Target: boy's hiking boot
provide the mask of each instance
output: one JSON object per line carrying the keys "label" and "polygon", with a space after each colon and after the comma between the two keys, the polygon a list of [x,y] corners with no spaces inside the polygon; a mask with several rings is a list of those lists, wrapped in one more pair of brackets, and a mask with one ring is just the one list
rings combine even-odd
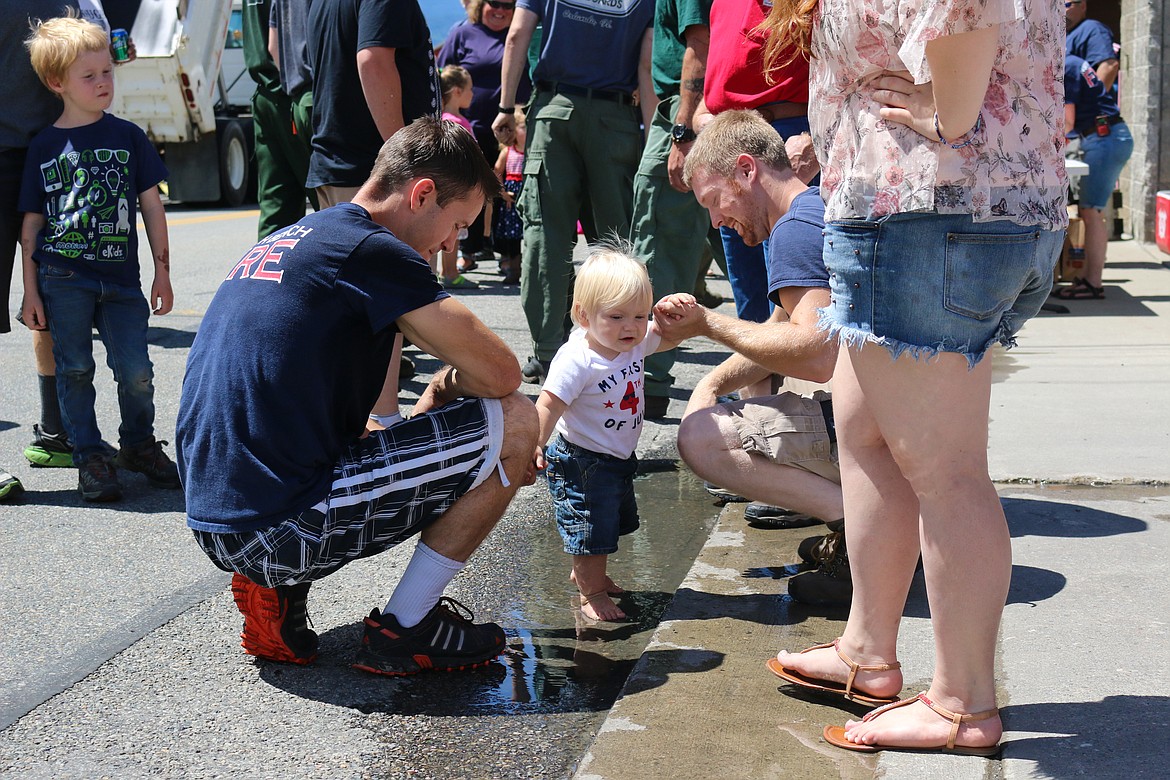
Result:
{"label": "boy's hiking boot", "polygon": [[503,631],[496,623],[472,624],[473,615],[465,606],[448,597],[443,597],[418,625],[410,628],[402,628],[393,615],[384,615],[375,608],[365,620],[365,631],[353,667],[367,672],[395,676],[411,675],[425,670],[450,671],[469,669],[485,665],[500,654],[507,640]]}
{"label": "boy's hiking boot", "polygon": [[241,645],[248,654],[267,660],[305,665],[316,659],[319,636],[308,626],[307,597],[311,583],[269,588],[257,584],[237,572],[232,579],[232,592],[237,607],[245,618]]}
{"label": "boy's hiking boot", "polygon": [[104,456],[97,453],[86,458],[78,468],[79,480],[79,491],[84,501],[99,502],[107,502],[119,500],[123,496],[114,465]]}
{"label": "boy's hiking boot", "polygon": [[115,457],[115,463],[118,467],[145,475],[153,486],[169,489],[177,489],[181,486],[176,465],[166,454],[162,447],[168,442],[153,440],[133,448],[123,446]]}
{"label": "boy's hiking boot", "polygon": [[24,449],[24,455],[31,464],[38,466],[56,468],[73,467],[73,446],[64,431],[54,434],[48,434],[43,431],[38,424],[34,424],[34,441]]}

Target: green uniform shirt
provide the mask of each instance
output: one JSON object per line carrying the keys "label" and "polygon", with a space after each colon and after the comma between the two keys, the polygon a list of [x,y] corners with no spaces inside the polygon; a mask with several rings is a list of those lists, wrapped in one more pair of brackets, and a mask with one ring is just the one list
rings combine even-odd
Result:
{"label": "green uniform shirt", "polygon": [[683,59],[686,45],[683,33],[688,27],[695,25],[708,26],[710,8],[713,0],[656,0],[652,62],[652,76],[655,92],[661,99],[679,94]]}
{"label": "green uniform shirt", "polygon": [[280,73],[268,51],[270,0],[244,0],[242,7],[243,44],[245,65],[250,76],[257,86],[270,92],[280,91]]}

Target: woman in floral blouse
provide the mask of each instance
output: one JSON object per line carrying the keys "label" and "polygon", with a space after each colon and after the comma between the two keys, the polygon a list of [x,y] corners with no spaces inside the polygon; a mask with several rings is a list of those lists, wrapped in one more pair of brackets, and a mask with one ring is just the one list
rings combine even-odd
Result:
{"label": "woman in floral blouse", "polygon": [[894,702],[904,683],[895,652],[899,623],[917,560],[921,551],[936,642],[935,675],[927,692],[842,727],[825,727],[825,739],[848,750],[925,749],[994,756],[1003,730],[995,702],[994,660],[998,627],[1010,580],[1011,552],[1007,523],[987,469],[987,428],[992,369],[986,350],[998,343],[1010,348],[1022,324],[1036,313],[1048,294],[1067,219],[1062,127],[1064,14],[1056,0],[777,0],[768,21],[775,65],[789,42],[811,55],[810,120],[826,202],[825,261],[831,275],[832,302],[822,313],[822,326],[843,343],[833,385],[854,593],[848,625],[839,641],[798,653],[781,652],[768,666],[795,684],[873,703]]}

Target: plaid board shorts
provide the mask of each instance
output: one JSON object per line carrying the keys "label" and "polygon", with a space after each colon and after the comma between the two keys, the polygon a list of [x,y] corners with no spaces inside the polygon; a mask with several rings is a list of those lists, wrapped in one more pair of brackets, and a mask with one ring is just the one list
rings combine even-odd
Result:
{"label": "plaid board shorts", "polygon": [[496,469],[507,485],[500,460],[503,437],[503,410],[498,399],[460,399],[433,411],[410,418],[355,442],[344,452],[334,468],[333,482],[327,497],[313,507],[274,526],[241,533],[193,532],[197,542],[217,567],[227,572],[237,572],[266,587],[309,582],[325,577],[353,560],[378,554],[419,533],[438,518],[461,496],[483,483]]}

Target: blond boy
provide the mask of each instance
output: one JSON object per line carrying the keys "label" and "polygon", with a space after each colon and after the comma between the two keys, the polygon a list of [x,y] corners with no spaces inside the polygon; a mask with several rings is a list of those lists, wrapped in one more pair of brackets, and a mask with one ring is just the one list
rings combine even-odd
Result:
{"label": "blond boy", "polygon": [[[139,127],[106,113],[113,96],[113,66],[103,28],[69,15],[36,24],[26,43],[34,69],[44,86],[63,101],[62,115],[30,142],[18,207],[25,213],[21,236],[24,284],[23,321],[32,330],[49,330],[53,337],[58,389],[65,428],[73,445],[73,460],[79,471],[79,490],[86,501],[113,501],[122,496],[114,465],[145,474],[156,487],[179,488],[177,470],[154,437],[153,369],[147,353],[146,332],[150,311],[165,315],[173,306],[166,221],[157,186],[168,174],[157,153]],[[112,463],[106,454],[94,411],[92,328],[98,328],[119,388],[120,449]],[[137,252],[136,216],[140,209],[154,261],[154,277],[149,305],[142,293]]]}

